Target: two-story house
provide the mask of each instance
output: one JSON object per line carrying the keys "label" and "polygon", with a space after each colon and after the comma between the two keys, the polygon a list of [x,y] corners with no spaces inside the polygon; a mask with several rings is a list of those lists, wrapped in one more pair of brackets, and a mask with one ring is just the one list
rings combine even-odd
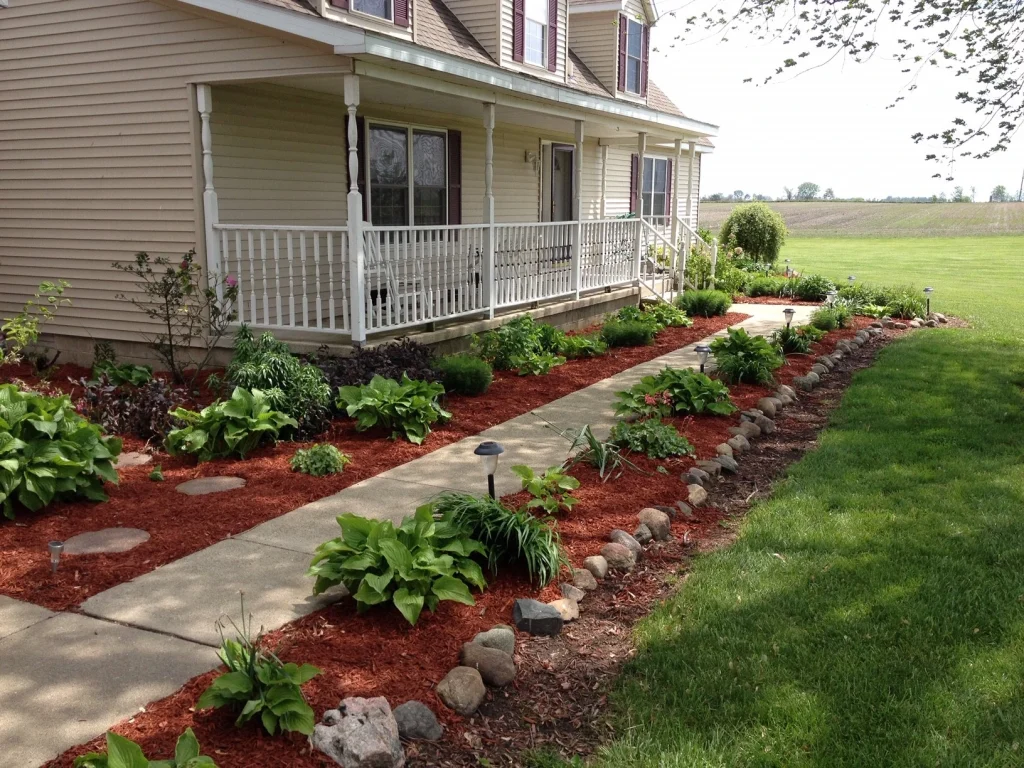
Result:
{"label": "two-story house", "polygon": [[119,295],[132,287],[110,264],[140,252],[177,257],[195,245],[210,272],[239,281],[238,319],[298,343],[360,343],[412,331],[483,327],[524,308],[565,323],[632,303],[643,289],[662,295],[677,283],[696,219],[701,159],[717,127],[685,116],[648,75],[655,6],[647,0],[0,0],[0,317],[16,309],[42,278],[70,280],[73,304],[50,328],[70,358],[86,356],[96,339],[138,343],[142,317]]}

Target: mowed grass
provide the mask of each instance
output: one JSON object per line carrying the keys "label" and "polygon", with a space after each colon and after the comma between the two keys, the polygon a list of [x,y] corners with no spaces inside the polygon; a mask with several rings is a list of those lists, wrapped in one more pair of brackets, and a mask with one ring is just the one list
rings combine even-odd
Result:
{"label": "mowed grass", "polygon": [[1021,310],[1024,237],[939,239],[791,239],[784,252],[799,269],[878,282],[935,286],[934,308],[971,318],[972,329],[921,330],[885,349],[874,366],[858,373],[816,448],[791,468],[767,500],[756,504],[741,524],[733,546],[696,559],[683,588],[636,628],[638,650],[612,695],[618,734],[587,763],[594,768],[639,768],[771,766],[827,768],[1024,766],[1024,314]]}

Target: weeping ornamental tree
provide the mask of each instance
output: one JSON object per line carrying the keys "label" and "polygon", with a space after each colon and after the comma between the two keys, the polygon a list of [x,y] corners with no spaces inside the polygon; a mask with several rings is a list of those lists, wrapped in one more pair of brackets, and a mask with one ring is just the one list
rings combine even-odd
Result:
{"label": "weeping ornamental tree", "polygon": [[744,257],[773,265],[778,258],[788,232],[782,216],[764,203],[757,202],[736,206],[724,223],[720,235],[720,242],[725,244],[727,253],[733,253],[736,248],[742,248]]}

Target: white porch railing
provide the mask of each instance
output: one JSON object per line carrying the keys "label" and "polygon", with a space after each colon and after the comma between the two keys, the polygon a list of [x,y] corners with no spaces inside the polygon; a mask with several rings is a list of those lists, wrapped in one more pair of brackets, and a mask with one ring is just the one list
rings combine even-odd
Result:
{"label": "white porch railing", "polygon": [[[356,337],[503,309],[634,282],[639,278],[636,258],[642,224],[637,218],[562,222],[393,227],[362,226],[362,302],[351,293],[357,266],[347,227],[242,224],[215,224],[220,273],[238,280],[238,322],[260,327],[348,333]],[[358,323],[353,322],[353,307],[361,303]]]}

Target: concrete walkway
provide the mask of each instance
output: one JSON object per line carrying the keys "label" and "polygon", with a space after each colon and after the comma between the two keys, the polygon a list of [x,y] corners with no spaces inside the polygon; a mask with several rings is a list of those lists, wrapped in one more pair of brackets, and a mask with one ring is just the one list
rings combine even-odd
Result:
{"label": "concrete walkway", "polygon": [[[88,599],[81,608],[85,615],[61,614],[0,597],[0,751],[8,765],[35,766],[129,716],[149,702],[171,693],[192,677],[216,666],[215,648],[220,639],[214,625],[219,616],[239,614],[239,592],[245,592],[246,608],[266,629],[275,629],[338,599],[340,594],[311,598],[311,581],[304,576],[312,552],[321,543],[340,534],[334,518],[345,512],[398,521],[444,489],[484,493],[487,483],[473,450],[482,439],[500,442],[505,448],[496,477],[498,495],[519,490],[520,483],[509,467],[523,463],[540,470],[564,461],[570,442],[559,433],[588,424],[602,437],[615,422],[612,405],[615,392],[664,367],[696,367],[692,345],[637,366],[508,421],[312,503]],[[775,305],[734,305],[733,310],[751,315],[742,325],[752,334],[767,333],[783,324],[782,306]],[[797,307],[796,323],[804,321],[812,308]]]}

